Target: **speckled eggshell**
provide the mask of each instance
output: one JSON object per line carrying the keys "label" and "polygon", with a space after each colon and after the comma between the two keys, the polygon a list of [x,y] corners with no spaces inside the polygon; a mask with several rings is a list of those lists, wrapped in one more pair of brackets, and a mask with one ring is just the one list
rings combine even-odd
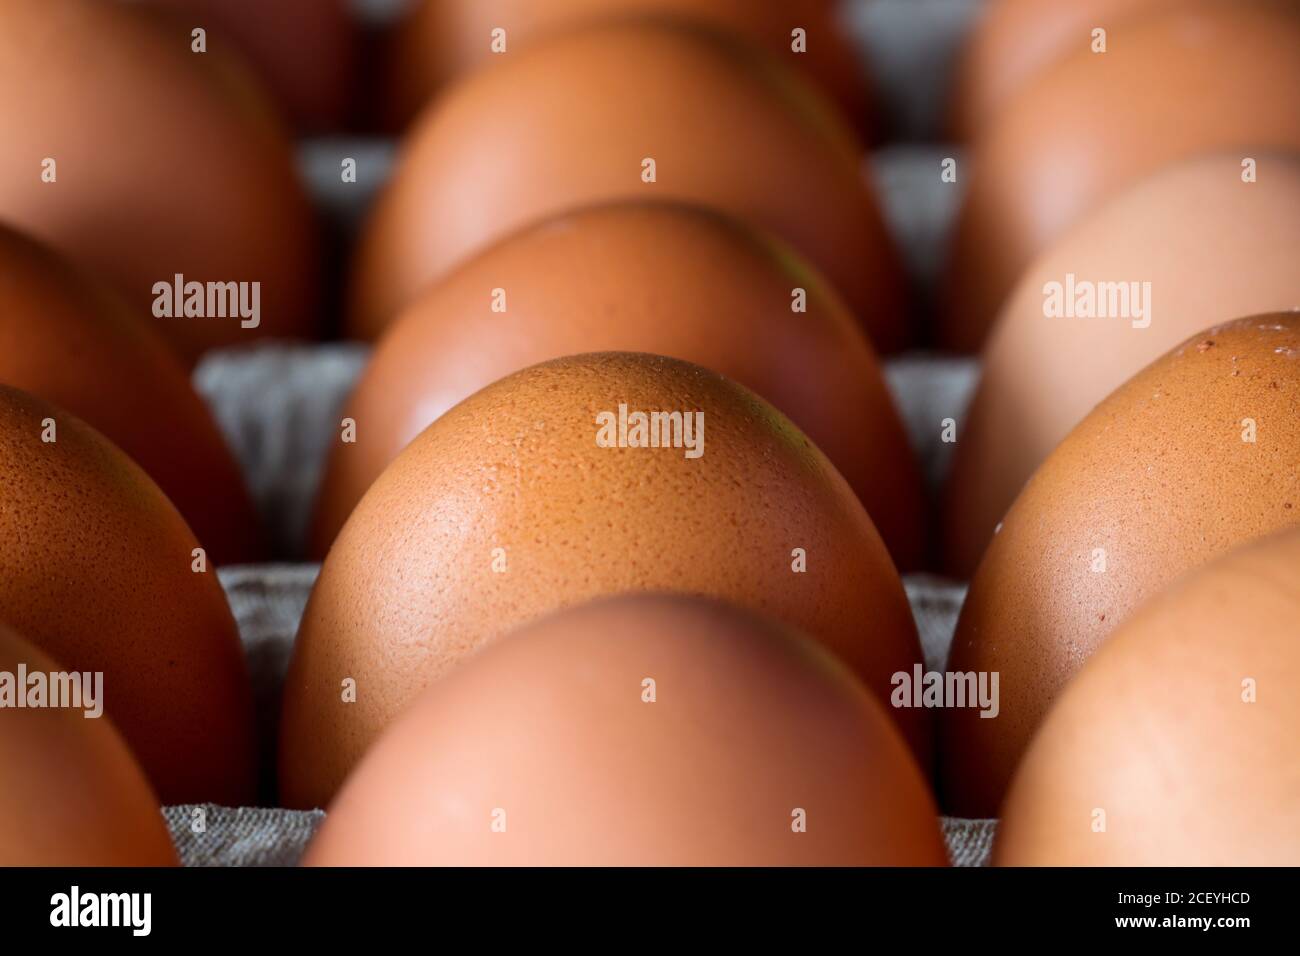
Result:
{"label": "speckled eggshell", "polygon": [[815,644],[772,622],[712,601],[639,595],[569,609],[501,640],[425,694],[380,740],[335,801],[304,862],[310,865],[945,865],[946,854],[929,788],[887,715],[845,668]]}
{"label": "speckled eggshell", "polygon": [[[403,125],[446,82],[475,68],[489,65],[540,37],[602,18],[650,15],[678,17],[696,20],[750,39],[816,81],[857,125],[869,130],[874,114],[868,93],[869,79],[836,15],[834,0],[789,0],[755,3],[750,0],[497,0],[489,5],[478,0],[426,0],[413,4],[409,14],[396,28],[387,64],[388,86],[379,106],[393,127]],[[493,30],[505,29],[506,53],[492,53]],[[803,52],[794,52],[792,32],[802,28],[807,45]]]}
{"label": "speckled eggshell", "polygon": [[1186,0],[1051,0],[988,0],[957,58],[950,100],[950,132],[960,141],[977,137],[996,121],[1001,110],[1019,93],[1063,57],[1091,48],[1094,28],[1109,30],[1126,18],[1155,12]]}
{"label": "speckled eggshell", "polygon": [[1300,523],[1300,312],[1244,318],[1198,334],[1136,375],[1089,414],[1036,472],[1013,505],[980,564],[961,613],[948,664],[950,670],[1000,673],[1000,716],[988,720],[972,709],[947,709],[942,714],[942,787],[947,809],[960,816],[993,816],[1030,738],[1067,681],[1130,612],[1176,577],[1245,541]]}
{"label": "speckled eggshell", "polygon": [[[1300,532],[1293,530],[1238,549],[1162,592],[1117,630],[1061,696],[1027,754],[1013,782],[995,843],[995,862],[1004,865],[1215,866],[1295,866],[1300,863],[1300,705],[1300,640]],[[1095,827],[1097,809],[1104,812],[1104,831]]]}
{"label": "speckled eggshell", "polygon": [[835,292],[789,248],[713,211],[667,203],[625,203],[566,214],[512,237],[472,260],[415,300],[381,342],[341,416],[356,421],[357,441],[335,443],[318,502],[314,549],[322,556],[358,500],[382,470],[424,427],[468,395],[514,371],[548,359],[589,351],[622,350],[668,355],[704,365],[753,389],[794,420],[830,458],[860,497],[898,564],[908,569],[920,565],[924,544],[921,475],[872,348]]}
{"label": "speckled eggshell", "polygon": [[45,240],[115,284],[132,307],[152,317],[157,282],[173,282],[177,273],[192,282],[260,282],[260,326],[244,329],[239,317],[156,318],[157,323],[180,353],[191,361],[208,348],[246,343],[260,337],[304,337],[314,330],[316,290],[314,218],[297,175],[294,152],[272,109],[238,63],[215,49],[193,54],[188,26],[163,23],[147,9],[99,0],[6,0],[0,15],[0,218]]}
{"label": "speckled eggshell", "polygon": [[1293,5],[1264,2],[1229,4],[1211,0],[1190,0],[1155,15],[1122,21],[1109,31],[1105,54],[1083,50],[1060,62],[1011,102],[981,139],[966,164],[968,191],[955,225],[939,338],[948,348],[971,351],[982,345],[1000,307],[1034,257],[1110,197],[1164,166],[1207,152],[1235,151],[1242,157],[1300,149],[1300,22]]}
{"label": "speckled eggshell", "polygon": [[194,390],[186,370],[147,320],[134,315],[118,297],[81,274],[51,251],[0,224],[0,383],[16,387],[65,408],[96,428],[140,464],[179,509],[213,560],[219,564],[259,560],[262,551],[257,519],[243,477],[206,405]]}
{"label": "speckled eggshell", "polygon": [[863,322],[879,351],[895,351],[907,341],[900,263],[861,163],[861,146],[818,91],[770,56],[700,27],[654,21],[620,22],[578,29],[526,47],[492,69],[474,73],[452,87],[419,119],[403,142],[398,164],[364,231],[353,267],[349,332],[372,339],[423,286],[515,230],[565,210],[619,198],[700,202],[733,214],[786,240],[823,271]]}
{"label": "speckled eggshell", "polygon": [[[946,569],[955,576],[968,579],[1002,516],[1035,468],[1095,404],[1146,365],[1188,337],[1229,315],[1248,315],[1300,307],[1300,156],[1273,154],[1257,156],[1257,182],[1244,184],[1239,154],[1204,157],[1167,169],[1120,195],[1067,234],[1026,271],[984,350],[982,380],[961,425],[944,498]],[[1046,284],[1065,285],[1070,274],[1080,283],[1149,283],[1149,309],[1143,317],[1045,317]]]}
{"label": "speckled eggshell", "polygon": [[[86,710],[47,706],[18,708],[11,705],[0,708],[0,764],[4,769],[4,785],[0,787],[0,866],[172,866],[178,862],[156,797],[129,750],[107,717],[86,718]],[[0,671],[16,682],[21,666],[28,677],[35,673],[46,678],[69,671],[0,624]]]}
{"label": "speckled eggshell", "polygon": [[[358,31],[348,0],[143,0],[146,4],[165,10],[190,28],[201,26],[209,31],[209,47],[228,41],[241,55],[247,57],[291,121],[300,128],[317,131],[337,129],[349,116],[357,77]],[[119,0],[139,4],[142,0]]]}
{"label": "speckled eggshell", "polygon": [[78,418],[15,389],[0,385],[0,618],[73,671],[103,671],[106,712],[122,733],[165,803],[212,801],[236,806],[252,799],[254,761],[250,688],[236,626],[211,563],[202,574],[192,570],[197,541],[167,498],[134,462]]}
{"label": "speckled eggshell", "polygon": [[[745,388],[691,363],[644,354],[604,353],[559,359],[521,371],[476,393],[434,422],[390,465],[354,511],[324,563],[301,624],[285,685],[280,756],[281,799],[294,808],[324,805],[371,742],[425,688],[486,642],[556,609],[615,593],[664,590],[723,598],[783,620],[836,652],[881,700],[889,699],[891,676],[922,660],[918,639],[900,579],[878,534],[850,488],[821,452],[780,413]],[[705,415],[703,455],[691,459],[682,447],[600,447],[599,413],[617,414],[621,403],[631,411],[681,411]],[[906,737],[928,767],[928,712],[909,708],[895,715]]]}

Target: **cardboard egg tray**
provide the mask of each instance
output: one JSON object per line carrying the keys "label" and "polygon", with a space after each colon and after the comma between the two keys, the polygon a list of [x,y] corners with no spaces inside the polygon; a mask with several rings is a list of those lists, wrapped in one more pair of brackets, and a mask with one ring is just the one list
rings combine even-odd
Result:
{"label": "cardboard egg tray", "polygon": [[[263,794],[272,795],[280,691],[294,636],[319,566],[301,562],[311,508],[327,448],[338,436],[338,410],[368,357],[368,348],[352,342],[309,346],[271,345],[209,354],[195,371],[195,384],[211,406],[241,464],[280,563],[226,567],[218,571],[239,625],[253,680],[262,753]],[[895,237],[906,257],[923,309],[943,259],[948,228],[959,198],[956,185],[940,183],[939,164],[954,148],[926,141],[939,128],[951,56],[980,0],[848,0],[845,23],[858,39],[884,108],[893,115],[895,142],[874,152],[863,174],[874,178]],[[187,865],[293,865],[325,814],[266,807],[183,806],[163,808],[181,859]],[[972,359],[914,352],[889,360],[886,375],[932,490],[942,481],[951,448],[939,437],[943,418],[960,419],[979,370]],[[396,145],[386,140],[336,138],[305,141],[300,147],[300,164],[326,223],[339,240],[338,263],[344,263],[350,239],[393,160]],[[922,642],[927,670],[943,668],[965,590],[965,585],[921,573],[904,579]],[[983,865],[988,859],[995,821],[945,818],[942,827],[955,865]],[[366,173],[357,184],[342,186],[338,174],[342,157],[353,157]],[[372,12],[391,0],[366,0]]]}

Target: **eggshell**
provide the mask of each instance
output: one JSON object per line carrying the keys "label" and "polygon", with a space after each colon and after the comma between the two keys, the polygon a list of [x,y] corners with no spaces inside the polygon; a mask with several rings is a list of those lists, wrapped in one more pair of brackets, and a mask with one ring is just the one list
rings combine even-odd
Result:
{"label": "eggshell", "polygon": [[190,360],[206,349],[266,337],[310,335],[315,307],[315,241],[313,217],[298,179],[292,149],[254,84],[217,50],[192,54],[188,29],[163,27],[148,11],[99,0],[7,0],[0,14],[0,196],[0,219],[39,236],[113,282],[140,314],[153,315],[156,283],[172,283],[177,274],[192,282],[260,282],[260,326],[244,329],[239,317],[157,318],[167,338]]}
{"label": "eggshell", "polygon": [[[452,78],[507,56],[540,37],[603,18],[645,16],[679,17],[698,21],[756,42],[818,83],[855,122],[869,128],[872,115],[866,73],[857,62],[856,54],[836,17],[837,4],[831,0],[786,0],[780,3],[754,3],[749,0],[499,0],[488,5],[477,0],[426,0],[415,3],[396,30],[389,57],[388,88],[381,107],[393,126],[404,125],[433,94]],[[493,54],[493,30],[505,30],[505,53]],[[804,30],[805,51],[795,53],[793,31]]]}
{"label": "eggshell", "polygon": [[[945,497],[947,570],[963,579],[970,575],[1002,516],[1034,469],[1097,402],[1158,356],[1227,314],[1244,315],[1300,308],[1300,156],[1258,155],[1257,183],[1243,183],[1240,155],[1201,157],[1161,172],[1113,200],[1041,255],[1023,276],[985,347],[982,380],[961,426]],[[1150,301],[1149,315],[1105,318],[1045,317],[1046,288],[1050,282],[1065,288],[1069,275],[1081,283],[1147,283],[1141,302]]]}
{"label": "eggshell", "polygon": [[798,76],[770,57],[702,28],[647,20],[590,26],[527,47],[496,67],[471,75],[447,91],[417,122],[404,142],[396,171],[367,224],[354,265],[349,329],[354,336],[372,339],[424,285],[515,230],[567,209],[618,199],[693,200],[729,212],[786,240],[822,270],[856,311],[880,351],[894,351],[906,341],[900,266],[860,163],[860,148],[831,106]]}
{"label": "eggshell", "polygon": [[691,598],[640,596],[605,601],[562,612],[494,644],[424,695],[379,741],[336,800],[305,861],[308,865],[944,865],[947,860],[931,795],[905,744],[878,703],[828,653],[785,627],[719,603]]}
{"label": "eggshell", "polygon": [[300,128],[316,131],[338,129],[349,117],[357,63],[357,30],[347,0],[143,0],[148,4],[167,11],[191,29],[202,26],[209,33],[209,45],[228,43],[249,60],[289,118]]}
{"label": "eggshell", "polygon": [[996,121],[1001,110],[1019,93],[1058,61],[1072,53],[1091,49],[1094,29],[1109,30],[1126,18],[1160,11],[1186,0],[1054,0],[1050,4],[1037,0],[989,0],[985,5],[958,57],[951,90],[950,132],[958,139],[974,138]]}
{"label": "eggshell", "polygon": [[0,385],[0,619],[72,670],[103,672],[106,707],[165,803],[212,801],[238,805],[251,799],[254,761],[249,684],[235,623],[210,563],[202,574],[192,570],[197,541],[163,493],[127,456],[74,416],[15,389]]}
{"label": "eggshell", "polygon": [[[869,688],[887,700],[892,675],[922,660],[915,626],[897,573],[870,519],[843,478],[799,430],[766,402],[718,374],[675,359],[628,353],[605,353],[554,360],[512,375],[473,395],[434,422],[390,465],[358,505],[325,561],[302,621],[286,680],[280,754],[281,797],[289,807],[323,806],[373,739],[417,696],[465,655],[513,628],[560,608],[605,595],[664,590],[718,597],[773,616],[811,635],[845,660]],[[703,454],[689,459],[685,447],[601,447],[601,412],[617,415],[621,403],[628,411],[678,411],[705,416]],[[928,767],[927,711],[907,709],[896,715],[906,737]],[[348,680],[355,681],[355,702],[346,702]]]}
{"label": "eggshell", "polygon": [[187,372],[148,321],[134,315],[115,295],[86,278],[47,248],[0,224],[0,381],[38,396],[78,415],[129,454],[171,498],[216,563],[255,561],[261,556],[261,542],[253,507],[237,465],[207,408],[191,385]]}
{"label": "eggshell", "polygon": [[[176,866],[176,855],[155,796],[138,765],[107,717],[87,718],[84,709],[0,706],[0,766],[5,767],[4,786],[0,788],[0,866]],[[51,675],[66,674],[68,670],[0,624],[0,672],[13,693],[22,693],[25,702],[30,684],[19,690],[20,665],[24,678],[38,672],[48,682]]]}
{"label": "eggshell", "polygon": [[945,709],[942,720],[943,791],[947,808],[961,816],[992,816],[1030,737],[1065,683],[1132,610],[1179,575],[1250,539],[1300,523],[1300,312],[1241,319],[1195,336],[1133,377],[1089,414],[1035,473],[1006,516],[979,566],[960,616],[948,666],[951,671],[1000,673],[1000,715],[990,720],[969,709]]}
{"label": "eggshell", "polygon": [[1269,3],[1226,4],[1209,0],[1192,0],[1154,16],[1122,21],[1109,31],[1106,53],[1080,52],[1059,63],[1013,101],[977,144],[970,162],[969,190],[955,226],[940,339],[952,349],[973,350],[981,345],[999,308],[1030,261],[1100,203],[1163,166],[1206,152],[1235,151],[1242,157],[1300,149],[1300,23],[1293,10]]}
{"label": "eggshell", "polygon": [[1300,533],[1293,530],[1232,552],[1162,592],[1119,628],[1069,686],[1053,708],[1015,777],[995,843],[995,861],[1005,865],[1205,866],[1294,866],[1300,863],[1300,697],[1294,692],[1300,684]]}
{"label": "eggshell", "polygon": [[548,359],[586,351],[616,349],[670,355],[711,368],[752,388],[799,424],[836,465],[860,497],[898,563],[916,568],[924,550],[920,472],[871,347],[836,293],[790,249],[710,210],[667,203],[625,203],[566,214],[513,236],[472,260],[417,298],[385,336],[341,415],[356,422],[357,442],[335,444],[319,499],[315,535],[317,553],[322,556],[352,509],[380,472],[425,426],[468,395],[514,371]]}

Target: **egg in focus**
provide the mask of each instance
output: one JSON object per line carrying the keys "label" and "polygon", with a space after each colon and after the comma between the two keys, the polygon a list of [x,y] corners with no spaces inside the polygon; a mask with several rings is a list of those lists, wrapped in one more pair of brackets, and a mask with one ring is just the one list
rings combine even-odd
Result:
{"label": "egg in focus", "polygon": [[[922,660],[916,630],[897,571],[865,510],[825,456],[783,415],[742,386],[688,362],[642,354],[606,353],[557,359],[516,373],[472,395],[434,422],[394,460],[358,504],[326,558],[302,620],[285,684],[280,747],[280,797],[288,807],[324,806],[365,750],[404,708],[466,655],[519,625],[575,603],[625,592],[666,591],[716,597],[772,616],[806,633],[840,656],[878,698],[889,699],[891,676]],[[929,766],[928,714],[909,708],[892,713],[924,768]],[[650,446],[649,414],[676,412],[681,425],[664,424],[659,447]],[[355,680],[356,699],[345,703],[339,691],[344,680]]]}
{"label": "egg in focus", "polygon": [[1000,673],[1000,714],[984,720],[973,710],[949,709],[940,714],[943,803],[949,811],[962,816],[994,816],[1018,760],[1060,689],[1133,609],[1177,577],[1242,543],[1300,523],[1300,312],[1286,312],[1241,319],[1201,332],[1144,369],[1099,404],[1039,467],[1012,506],[979,565],[960,615],[949,658],[949,671]]}

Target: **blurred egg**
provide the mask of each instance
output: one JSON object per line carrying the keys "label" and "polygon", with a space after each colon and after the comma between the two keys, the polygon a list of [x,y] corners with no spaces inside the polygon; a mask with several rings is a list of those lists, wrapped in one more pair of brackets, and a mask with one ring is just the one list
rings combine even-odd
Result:
{"label": "blurred egg", "polygon": [[1300,523],[1300,311],[1241,319],[1196,335],[1130,379],[1087,416],[1037,470],[1008,513],[980,563],[960,617],[948,665],[951,671],[1000,674],[1000,714],[987,720],[971,709],[944,710],[942,742],[943,791],[947,808],[960,816],[992,816],[1020,757],[1062,686],[1130,612],[1176,577],[1243,542]]}
{"label": "blurred egg", "polygon": [[757,391],[805,430],[850,482],[899,563],[912,569],[920,563],[924,544],[921,476],[873,350],[834,291],[787,247],[712,211],[669,203],[622,203],[561,215],[490,248],[415,299],[384,337],[342,415],[356,422],[357,442],[335,444],[318,504],[315,551],[322,556],[359,499],[392,459],[432,421],[473,392],[517,370],[548,359],[589,351],[622,350],[668,355],[711,368]]}
{"label": "blurred egg", "polygon": [[1054,0],[1049,4],[1039,0],[988,0],[957,58],[954,79],[951,88],[950,131],[960,141],[975,137],[992,124],[1009,101],[1055,63],[1073,53],[1092,49],[1095,29],[1110,31],[1120,20],[1184,2],[1180,0]]}
{"label": "blurred egg", "polygon": [[616,599],[565,611],[497,642],[427,693],[383,736],[341,792],[304,861],[310,865],[760,865],[945,865],[947,860],[929,788],[887,715],[845,668],[816,645],[781,626],[711,601],[653,596]]}
{"label": "blurred egg", "polygon": [[[1232,154],[1199,158],[1166,170],[1117,197],[1054,244],[1024,274],[985,347],[982,381],[960,430],[944,503],[948,571],[964,579],[973,571],[996,526],[1031,473],[1096,403],[1157,357],[1225,315],[1245,315],[1300,308],[1300,157],[1265,153],[1257,157],[1258,182],[1242,183],[1241,157]],[[1114,308],[1107,287],[1116,293]]]}
{"label": "blurred egg", "polygon": [[348,0],[123,0],[129,3],[143,3],[169,11],[189,29],[202,28],[208,31],[208,47],[228,41],[251,63],[290,119],[298,126],[313,131],[338,129],[349,117],[356,71],[357,31]]}
{"label": "blurred egg", "polygon": [[[0,624],[0,766],[4,766],[4,784],[0,789],[0,866],[176,866],[176,855],[156,798],[137,763],[106,716],[86,717],[96,709],[78,692],[66,699],[51,686],[71,687],[63,676],[75,676],[84,689],[83,675],[75,675]],[[81,707],[50,705],[76,703]],[[93,676],[89,684],[94,697]]]}
{"label": "blurred egg", "polygon": [[195,571],[197,541],[163,493],[128,457],[78,418],[16,389],[0,387],[0,618],[72,671],[103,671],[105,710],[122,733],[165,803],[213,801],[236,805],[251,798],[254,767],[250,691],[236,625],[212,566]]}
{"label": "blurred egg", "polygon": [[[327,802],[366,748],[421,691],[469,653],[517,626],[569,605],[617,593],[664,590],[718,597],[773,616],[823,642],[882,699],[889,699],[891,676],[922,660],[917,635],[900,579],[870,519],[843,478],[799,430],[761,398],[715,373],[679,360],[641,354],[604,353],[555,360],[511,375],[470,397],[435,421],[379,477],[348,520],[325,561],[300,626],[285,686],[280,756],[281,799],[290,807],[318,806]],[[923,766],[929,767],[928,717],[924,710],[906,709],[895,716]]]}
{"label": "blurred egg", "polygon": [[1274,3],[1227,4],[1211,0],[1190,0],[1152,16],[1124,20],[1108,32],[1107,53],[1082,51],[1060,62],[1011,102],[976,145],[970,165],[969,189],[956,223],[950,261],[941,339],[950,349],[973,350],[981,346],[1000,307],[1031,260],[1102,202],[1163,166],[1207,152],[1237,152],[1240,160],[1273,151],[1300,151],[1300,16]]}
{"label": "blurred egg", "polygon": [[[995,860],[1002,865],[1204,866],[1294,866],[1300,863],[1300,701],[1300,641],[1300,532],[1292,531],[1235,550],[1161,593],[1118,629],[1063,693],[1025,757],[1009,795],[995,845]],[[1104,814],[1104,832],[1095,827],[1099,808]]]}
{"label": "blurred egg", "polygon": [[71,411],[105,435],[136,461],[174,502],[216,564],[258,560],[261,551],[257,520],[238,467],[208,409],[193,388],[186,371],[147,321],[137,317],[115,296],[83,276],[49,250],[0,224],[0,383],[21,389]]}
{"label": "blurred egg", "polygon": [[362,238],[354,266],[349,331],[359,338],[373,338],[423,286],[510,233],[562,211],[603,201],[639,199],[697,202],[728,212],[789,242],[824,273],[852,307],[882,353],[896,350],[907,340],[900,264],[860,162],[860,146],[817,91],[769,56],[702,28],[648,21],[595,26],[555,36],[453,86],[422,116],[404,142],[394,177],[379,199]]}
{"label": "blurred egg", "polygon": [[750,0],[499,0],[491,4],[475,0],[426,0],[413,4],[407,17],[397,26],[390,53],[387,92],[382,105],[391,127],[403,126],[447,81],[522,48],[537,38],[602,18],[642,16],[683,17],[750,39],[807,75],[840,104],[846,116],[865,128],[871,126],[867,72],[857,63],[857,55],[836,17],[837,5],[833,0],[785,0],[779,3],[754,3]]}
{"label": "blurred egg", "polygon": [[[193,53],[188,30],[164,27],[144,9],[98,0],[8,0],[0,10],[0,192],[0,219],[42,238],[114,283],[139,315],[173,314],[155,319],[167,338],[191,361],[208,348],[244,343],[257,337],[309,336],[315,321],[315,241],[313,216],[297,176],[293,151],[255,87],[216,51]],[[224,283],[242,294],[243,314]]]}

